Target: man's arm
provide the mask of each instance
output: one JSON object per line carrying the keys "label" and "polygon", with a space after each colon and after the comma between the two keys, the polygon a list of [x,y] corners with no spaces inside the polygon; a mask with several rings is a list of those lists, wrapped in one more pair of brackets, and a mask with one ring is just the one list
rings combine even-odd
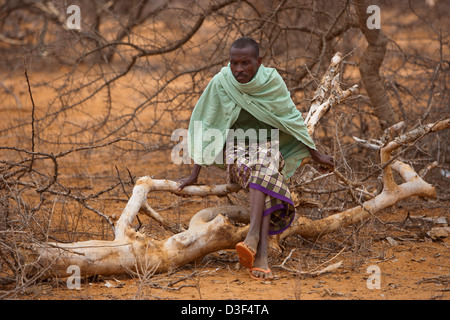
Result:
{"label": "man's arm", "polygon": [[198,176],[200,172],[201,168],[201,166],[197,164],[194,164],[193,170],[190,176],[187,178],[180,180],[181,182],[181,184],[178,189],[181,190],[186,186],[191,185],[197,182]]}

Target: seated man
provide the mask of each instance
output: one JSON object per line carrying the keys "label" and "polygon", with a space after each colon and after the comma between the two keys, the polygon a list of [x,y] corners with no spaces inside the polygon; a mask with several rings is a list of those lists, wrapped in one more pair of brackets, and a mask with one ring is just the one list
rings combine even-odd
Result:
{"label": "seated man", "polygon": [[[250,38],[244,37],[236,40],[230,50],[230,63],[219,72],[209,83],[192,112],[188,133],[188,143],[190,155],[194,162],[194,166],[191,176],[181,181],[180,189],[196,182],[202,165],[216,165],[226,170],[228,179],[249,191],[250,213],[250,229],[244,241],[237,244],[236,249],[241,265],[248,268],[253,279],[272,279],[273,275],[268,264],[268,237],[283,232],[293,220],[295,215],[295,208],[285,179],[291,177],[304,158],[311,155],[312,159],[330,168],[334,167],[333,158],[318,152],[306,128],[301,113],[294,104],[283,80],[275,69],[264,67],[261,63],[258,44]],[[211,129],[220,132],[223,139],[216,139],[212,142],[199,137]]]}

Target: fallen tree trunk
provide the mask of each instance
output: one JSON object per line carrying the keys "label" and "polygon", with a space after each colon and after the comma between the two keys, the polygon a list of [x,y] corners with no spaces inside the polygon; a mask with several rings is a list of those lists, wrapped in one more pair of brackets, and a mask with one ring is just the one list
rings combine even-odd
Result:
{"label": "fallen tree trunk", "polygon": [[422,196],[428,198],[436,198],[436,193],[435,188],[420,178],[409,165],[397,161],[392,162],[392,169],[400,173],[406,182],[391,189],[386,189],[381,193],[369,201],[364,202],[362,206],[358,206],[316,221],[303,217],[299,217],[291,226],[291,227],[282,234],[281,239],[285,238],[293,234],[297,234],[305,238],[312,239],[316,239],[329,233],[334,232],[342,228],[357,224],[369,218],[376,213],[395,204],[400,201],[413,196]]}
{"label": "fallen tree trunk", "polygon": [[[93,275],[100,274],[105,275],[122,274],[128,271],[138,272],[144,270],[151,270],[155,272],[164,272],[204,257],[206,254],[227,248],[243,239],[249,227],[237,227],[231,221],[235,219],[245,221],[248,216],[246,209],[238,206],[229,207],[213,208],[205,209],[197,213],[191,222],[188,230],[177,234],[165,240],[155,240],[130,228],[124,228],[123,232],[116,233],[115,241],[107,241],[93,240],[67,244],[59,243],[43,243],[32,246],[33,251],[38,255],[40,264],[45,267],[51,266],[49,274],[61,277],[66,277],[72,275],[69,266],[78,266],[81,275]],[[130,211],[123,213],[128,216],[136,215],[139,205],[145,201],[152,179],[146,177],[141,179],[141,183],[135,188],[130,201],[136,210]]]}
{"label": "fallen tree trunk", "polygon": [[[402,125],[395,125],[385,131],[384,139],[386,139],[384,147],[379,147],[381,164],[384,164],[383,177],[383,191],[378,195],[372,199],[365,202],[360,206],[335,214],[323,219],[313,221],[304,217],[299,217],[280,237],[281,239],[293,234],[298,234],[305,238],[316,239],[326,234],[334,232],[341,228],[359,223],[369,218],[374,214],[393,205],[398,202],[407,198],[415,196],[420,196],[431,199],[436,197],[436,192],[435,187],[425,181],[408,165],[396,160],[392,161],[392,152],[397,149],[406,144],[414,142],[427,134],[441,130],[450,128],[450,119],[446,119],[438,122],[422,126],[398,137],[391,141],[387,140],[392,134],[400,129]],[[394,180],[392,170],[398,172],[405,182],[399,185]]]}
{"label": "fallen tree trunk", "polygon": [[[142,177],[135,183],[133,193],[115,226],[115,239],[111,241],[94,240],[68,244],[56,243],[45,243],[33,244],[30,248],[34,254],[25,254],[28,260],[36,260],[53,274],[62,277],[72,275],[67,267],[74,265],[79,267],[81,275],[101,274],[106,275],[126,273],[128,271],[150,270],[154,272],[164,272],[201,258],[210,253],[220,250],[233,248],[238,242],[243,240],[248,231],[249,225],[239,226],[233,222],[249,222],[249,210],[239,206],[230,206],[204,209],[195,214],[191,220],[188,229],[163,240],[155,240],[144,234],[133,230],[130,225],[139,212],[144,212],[163,225],[168,226],[163,218],[147,204],[148,193],[154,191],[165,191],[181,195],[203,196],[210,195],[222,196],[240,190],[239,186],[232,184],[213,186],[189,186],[180,191],[178,189],[179,183],[167,180],[156,180],[149,177]],[[416,174],[411,167],[399,161],[392,161],[392,152],[404,144],[413,141],[430,132],[449,128],[450,120],[445,120],[416,130],[414,134],[410,132],[391,141],[388,138],[380,149],[381,159],[384,166],[383,178],[386,186],[380,194],[356,207],[320,220],[313,221],[304,217],[299,217],[277,240],[296,234],[306,238],[318,238],[323,235],[360,222],[383,209],[391,206],[401,200],[413,196],[435,197],[435,189]],[[333,105],[332,101],[342,101],[338,99],[325,98],[326,94],[332,95],[343,91],[331,90],[331,82],[335,87],[338,83],[331,81],[323,81],[328,88],[319,88],[323,93],[317,95],[317,106],[308,118],[308,122],[313,121],[309,127],[313,134],[315,124],[319,117],[313,116],[317,111],[322,116],[329,107]],[[340,55],[335,55],[327,73],[328,79],[333,79],[340,61]],[[397,171],[406,182],[396,185],[392,177],[392,170]],[[347,97],[355,90],[346,91]],[[341,176],[335,171],[336,177]]]}

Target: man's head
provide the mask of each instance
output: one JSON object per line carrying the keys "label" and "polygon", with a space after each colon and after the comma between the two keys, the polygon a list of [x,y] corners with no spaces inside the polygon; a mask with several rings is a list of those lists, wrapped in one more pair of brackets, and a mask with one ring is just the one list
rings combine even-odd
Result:
{"label": "man's head", "polygon": [[236,40],[231,47],[230,52],[230,66],[232,73],[237,81],[240,83],[247,83],[251,81],[258,70],[261,64],[262,59],[259,55],[259,48],[257,43],[252,39],[248,37],[243,37]]}

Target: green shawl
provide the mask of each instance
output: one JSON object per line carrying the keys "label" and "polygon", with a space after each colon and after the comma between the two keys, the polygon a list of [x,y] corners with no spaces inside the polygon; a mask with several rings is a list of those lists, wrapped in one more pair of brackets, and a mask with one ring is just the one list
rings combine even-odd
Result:
{"label": "green shawl", "polygon": [[224,163],[222,151],[229,130],[237,119],[242,108],[259,120],[279,130],[280,150],[285,160],[285,166],[282,173],[287,178],[291,177],[304,158],[310,155],[306,146],[316,150],[315,145],[308,132],[301,113],[296,107],[282,78],[275,68],[268,68],[261,65],[254,77],[249,83],[241,84],[235,79],[229,67],[223,67],[219,73],[215,75],[203,92],[192,113],[188,131],[188,148],[190,156],[196,164],[207,165]]}

